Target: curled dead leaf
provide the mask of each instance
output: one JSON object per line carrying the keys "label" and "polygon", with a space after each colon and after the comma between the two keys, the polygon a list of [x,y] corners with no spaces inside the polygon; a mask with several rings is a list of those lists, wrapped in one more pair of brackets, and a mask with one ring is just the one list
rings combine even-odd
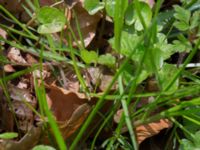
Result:
{"label": "curled dead leaf", "polygon": [[75,132],[80,126],[83,122],[87,116],[90,110],[90,106],[91,105],[87,104],[87,100],[84,94],[79,93],[75,93],[56,86],[49,86],[47,85],[46,87],[48,92],[47,93],[47,98],[48,104],[54,115],[58,123],[63,136],[65,139]]}
{"label": "curled dead leaf", "polygon": [[172,122],[167,119],[161,119],[158,121],[153,122],[143,125],[139,125],[141,126],[136,127],[137,140],[139,144],[144,141],[144,140],[157,134],[162,130],[167,128],[171,128],[172,126]]}
{"label": "curled dead leaf", "polygon": [[[172,126],[172,122],[170,120],[166,119],[161,119],[157,121],[156,121],[141,125],[137,126],[135,130],[136,131],[136,135],[138,143],[139,144],[143,142],[144,140],[157,134],[162,130],[167,128],[171,128]],[[121,116],[123,112],[123,110],[121,109],[119,110],[118,110],[116,114],[114,116],[114,121],[117,123],[121,122],[120,121]],[[123,133],[128,131],[127,127],[123,127],[122,130]]]}

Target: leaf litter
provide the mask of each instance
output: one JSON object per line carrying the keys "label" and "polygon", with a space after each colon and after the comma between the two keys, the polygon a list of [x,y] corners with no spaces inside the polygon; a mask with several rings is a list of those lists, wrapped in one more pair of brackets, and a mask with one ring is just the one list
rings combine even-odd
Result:
{"label": "leaf litter", "polygon": [[[0,102],[0,132],[19,132],[20,136],[12,140],[0,140],[0,149],[20,149],[24,150],[33,148],[37,143],[46,143],[43,141],[49,140],[46,136],[42,136],[44,133],[41,126],[45,121],[40,118],[34,110],[40,112],[39,105],[34,92],[33,73],[39,82],[41,80],[45,81],[46,97],[49,109],[51,110],[60,130],[62,135],[65,140],[72,138],[86,119],[97,101],[97,97],[91,97],[90,100],[86,94],[82,92],[82,88],[75,72],[72,68],[67,65],[54,64],[53,61],[43,62],[43,70],[36,69],[32,72],[17,78],[13,81],[9,81],[8,88],[9,97],[6,97],[5,91],[0,88],[0,95],[2,98]],[[70,26],[77,40],[72,41],[75,48],[82,44],[86,47],[90,47],[99,33],[97,33],[100,23],[104,19],[102,10],[90,16],[83,6],[83,1],[79,0],[75,0],[73,1],[67,1],[67,4],[60,3],[58,8],[63,9],[69,8],[68,11],[68,15],[66,18],[69,24],[65,26],[64,33],[69,35],[69,30]],[[115,57],[111,55],[112,56],[112,60],[109,60],[111,57],[106,58],[108,63],[104,63],[104,58],[99,65],[92,61],[87,64],[93,64],[93,66],[87,67],[80,70],[83,77],[89,90],[98,94],[105,91],[112,80],[115,73],[114,66],[107,64],[114,59],[115,64]],[[8,75],[29,67],[34,64],[39,64],[39,58],[28,53],[23,52],[19,49],[11,46],[9,48],[5,42],[0,41],[1,46],[6,46],[6,51],[5,56],[10,62],[4,65],[4,72]],[[138,144],[141,144],[145,140],[160,133],[164,129],[170,129],[173,125],[171,121],[167,119],[161,119],[156,121],[140,125],[135,127],[136,135]],[[26,23],[32,19],[27,14],[23,6],[31,7],[25,2],[12,1],[12,6],[10,1],[0,0],[0,3],[20,20]],[[155,92],[159,90],[153,78],[148,78],[146,81],[145,89],[146,91]],[[119,108],[113,118],[113,126],[118,125],[123,110]],[[49,6],[54,4],[54,0],[42,0],[40,2],[42,6]],[[62,41],[68,46],[68,41],[64,39],[60,39],[60,33],[56,33],[52,35],[54,38]],[[9,36],[4,29],[0,28],[0,36],[6,40]],[[138,105],[140,108],[145,105],[151,103],[150,99],[153,101],[150,96],[148,100],[141,101]],[[113,93],[120,87],[116,82],[111,89],[111,93]],[[152,8],[155,2],[152,0],[146,1]],[[105,105],[103,113],[107,113],[110,107]],[[126,132],[128,131],[125,125],[122,132]],[[107,39],[103,37],[99,37],[105,42]],[[96,54],[96,59],[101,58]],[[108,45],[108,43],[103,43],[103,45]],[[108,49],[112,46],[110,46],[104,49]]]}

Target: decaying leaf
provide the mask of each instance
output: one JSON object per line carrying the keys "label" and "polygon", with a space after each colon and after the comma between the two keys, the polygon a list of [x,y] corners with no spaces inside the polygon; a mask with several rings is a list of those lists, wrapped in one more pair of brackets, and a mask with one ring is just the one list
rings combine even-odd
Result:
{"label": "decaying leaf", "polygon": [[[90,82],[93,86],[98,87],[99,87],[100,91],[105,91],[107,87],[108,87],[111,82],[113,78],[113,74],[108,68],[100,67],[102,68],[98,67],[90,67],[87,69],[88,77],[87,81],[88,83],[86,84],[90,85]],[[115,90],[117,88],[117,84],[116,83],[112,86],[112,90]]]}
{"label": "decaying leaf", "polygon": [[[87,11],[83,8],[83,2],[79,2],[73,7],[75,14],[77,17],[78,22],[83,39],[85,47],[87,47],[93,39],[95,35],[97,25],[101,17],[101,14],[99,13],[94,14],[96,15],[89,15]],[[81,38],[79,36],[78,32],[77,25],[75,17],[73,17],[70,22],[73,31],[74,31],[79,43],[80,45],[81,43]],[[74,44],[75,45],[76,45],[75,41]]]}
{"label": "decaying leaf", "polygon": [[136,127],[137,140],[139,144],[146,139],[153,136],[157,134],[162,130],[167,128],[171,128],[172,126],[172,122],[167,119],[160,119],[160,120],[155,122],[149,123],[145,125],[143,125]]}
{"label": "decaying leaf", "polygon": [[21,89],[17,87],[13,86],[10,86],[9,88],[10,96],[11,100],[12,98],[12,106],[15,114],[18,121],[19,126],[18,127],[21,131],[25,133],[26,132],[32,128],[34,120],[34,115],[32,109],[26,104],[29,104],[32,108],[36,108],[36,106],[37,102],[35,97],[29,91],[25,89]]}
{"label": "decaying leaf", "polygon": [[0,150],[28,150],[33,148],[39,141],[41,133],[41,127],[33,127],[24,135],[25,136],[18,141],[10,140],[0,140]]}
{"label": "decaying leaf", "polygon": [[15,48],[16,47],[11,47],[9,50],[8,54],[7,55],[7,56],[10,60],[11,62],[18,63],[26,64],[27,62],[26,61],[22,56],[19,49]]}
{"label": "decaying leaf", "polygon": [[58,122],[59,126],[60,126],[61,132],[64,138],[65,139],[72,135],[82,124],[87,117],[90,111],[90,105],[89,105],[85,103],[86,104],[83,104],[79,106],[76,109],[73,113],[69,120],[64,122]]}
{"label": "decaying leaf", "polygon": [[4,71],[7,72],[15,72],[16,70],[11,66],[13,65],[8,64],[6,65],[4,65]]}
{"label": "decaying leaf", "polygon": [[[143,142],[144,140],[157,134],[162,130],[167,128],[171,128],[172,126],[172,122],[170,120],[166,119],[160,119],[160,120],[148,123],[149,124],[144,124],[136,127],[135,132],[136,130],[136,134],[137,140],[139,144]],[[123,112],[123,110],[121,109],[119,110],[118,110],[116,114],[114,116],[114,121],[117,123],[121,122],[120,121],[121,116]],[[128,131],[127,127],[123,127],[122,130],[123,133]]]}
{"label": "decaying leaf", "polygon": [[[1,28],[0,29],[0,36],[5,39],[7,39],[7,35],[6,31]],[[0,41],[0,44],[3,45],[4,45],[4,42]]]}
{"label": "decaying leaf", "polygon": [[56,86],[55,85],[53,86],[46,86],[48,92],[47,93],[47,98],[48,104],[54,115],[57,121],[62,132],[63,136],[66,139],[68,137],[78,129],[83,122],[87,116],[90,110],[90,106],[91,105],[87,104],[87,100],[84,94],[79,93],[75,93]]}
{"label": "decaying leaf", "polygon": [[38,61],[31,55],[27,53],[26,55],[26,59],[27,63],[31,64],[38,63]]}

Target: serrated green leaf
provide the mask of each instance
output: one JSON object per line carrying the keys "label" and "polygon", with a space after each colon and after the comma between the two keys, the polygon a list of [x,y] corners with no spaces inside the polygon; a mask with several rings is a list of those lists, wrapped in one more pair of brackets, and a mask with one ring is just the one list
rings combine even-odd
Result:
{"label": "serrated green leaf", "polygon": [[84,8],[87,10],[90,15],[93,15],[104,8],[104,3],[103,2],[99,2],[99,0],[84,0]]}
{"label": "serrated green leaf", "polygon": [[190,29],[192,29],[199,26],[200,22],[200,11],[195,11],[191,18],[190,23]]}
{"label": "serrated green leaf", "polygon": [[0,139],[12,139],[18,137],[18,133],[12,132],[8,132],[0,134]]}
{"label": "serrated green leaf", "polygon": [[85,63],[89,64],[92,63],[96,63],[98,58],[98,54],[94,51],[81,50],[81,57]]}
{"label": "serrated green leaf", "polygon": [[179,30],[184,31],[188,30],[190,26],[189,23],[191,15],[191,12],[188,10],[184,9],[184,8],[177,5],[174,6],[175,12],[174,16],[177,20],[174,22],[174,26],[179,29]]}
{"label": "serrated green leaf", "polygon": [[178,29],[182,31],[185,31],[189,29],[190,28],[189,24],[188,24],[185,22],[175,21],[174,24],[174,26]]}
{"label": "serrated green leaf", "polygon": [[38,27],[38,33],[42,34],[46,34],[58,32],[62,30],[63,29],[66,22],[66,18],[63,12],[62,13],[59,9],[51,7],[50,7],[44,6],[46,7],[43,7],[36,12],[36,16],[37,20],[42,24]]}
{"label": "serrated green leaf", "polygon": [[187,10],[180,6],[176,5],[174,6],[175,12],[174,17],[179,20],[188,24],[189,24],[189,22],[191,14],[189,10]]}
{"label": "serrated green leaf", "polygon": [[44,145],[39,145],[35,146],[32,150],[56,150],[56,149],[50,146]]}
{"label": "serrated green leaf", "polygon": [[116,62],[116,58],[110,54],[108,53],[104,55],[100,55],[98,59],[98,63],[104,65],[111,67],[113,67],[114,66]]}

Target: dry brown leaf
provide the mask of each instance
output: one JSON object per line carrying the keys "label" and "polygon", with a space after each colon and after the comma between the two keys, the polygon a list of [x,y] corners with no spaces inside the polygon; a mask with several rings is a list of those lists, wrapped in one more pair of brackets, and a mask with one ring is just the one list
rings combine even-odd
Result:
{"label": "dry brown leaf", "polygon": [[[171,128],[172,126],[172,122],[167,119],[160,119],[160,120],[146,124],[142,125],[136,127],[136,132],[137,140],[139,144],[143,142],[144,140],[157,134],[162,130],[166,128]],[[114,116],[114,121],[117,123],[121,122],[120,121],[121,116],[123,112],[123,110],[121,109],[119,110],[118,110],[116,114]],[[127,127],[123,127],[122,130],[123,133],[128,131]]]}
{"label": "dry brown leaf", "polygon": [[21,141],[7,140],[0,140],[0,150],[29,150],[33,148],[39,141],[41,133],[41,127],[32,127],[24,136],[24,137],[19,140]]}
{"label": "dry brown leaf", "polygon": [[31,64],[38,63],[38,61],[31,55],[27,53],[26,55],[26,59],[27,63]]}
{"label": "dry brown leaf", "polygon": [[9,73],[17,71],[13,68],[13,66],[9,64],[8,64],[6,65],[4,65],[4,71]]}
{"label": "dry brown leaf", "polygon": [[[113,74],[108,68],[102,67],[91,67],[87,68],[87,74],[86,78],[87,84],[89,87],[96,86],[94,87],[99,87],[100,91],[105,91],[111,82],[113,78]],[[117,84],[116,83],[112,86],[111,90],[115,90],[117,88]],[[92,82],[92,85],[89,85],[91,84]]]}
{"label": "dry brown leaf", "polygon": [[37,103],[36,98],[31,94],[29,90],[23,89],[21,89],[12,85],[10,85],[9,88],[10,97],[12,100],[12,106],[15,114],[18,121],[18,127],[21,131],[25,133],[30,129],[32,128],[34,120],[34,115],[31,108],[29,107],[28,107],[26,103],[27,103],[32,106],[32,108],[35,108]]}
{"label": "dry brown leaf", "polygon": [[167,128],[171,128],[172,126],[172,122],[167,119],[160,119],[160,120],[155,122],[149,123],[145,125],[141,125],[137,127],[136,128],[137,140],[139,144],[144,141],[144,140],[157,134],[162,130]]}
{"label": "dry brown leaf", "polygon": [[26,64],[27,62],[26,61],[22,56],[20,50],[14,47],[13,47],[9,48],[9,50],[7,56],[10,60],[11,62],[18,63]]}
{"label": "dry brown leaf", "polygon": [[[76,14],[78,21],[81,33],[84,41],[85,47],[87,47],[93,39],[95,35],[97,25],[101,17],[101,14],[99,13],[94,14],[96,15],[89,15],[87,11],[83,8],[83,1],[78,2],[73,8]],[[81,43],[81,41],[79,36],[78,33],[76,22],[75,18],[72,18],[70,22],[73,31],[74,31],[79,43],[80,45]],[[76,44],[74,41],[74,46],[76,46]]]}
{"label": "dry brown leaf", "polygon": [[83,122],[87,116],[90,110],[90,107],[88,103],[87,105],[87,100],[84,94],[79,93],[75,93],[56,86],[48,86],[47,84],[47,98],[48,104],[55,117],[57,122],[58,122],[64,138],[66,138],[68,137],[78,129]]}
{"label": "dry brown leaf", "polygon": [[[7,32],[1,28],[0,29],[0,36],[5,39],[7,39]],[[4,42],[0,41],[0,44],[3,45],[4,45]]]}
{"label": "dry brown leaf", "polygon": [[82,124],[87,117],[90,111],[90,105],[89,105],[85,103],[86,104],[83,104],[79,106],[78,107],[73,113],[69,120],[64,122],[58,122],[59,126],[60,126],[61,132],[64,138],[65,139],[66,139],[72,135]]}

